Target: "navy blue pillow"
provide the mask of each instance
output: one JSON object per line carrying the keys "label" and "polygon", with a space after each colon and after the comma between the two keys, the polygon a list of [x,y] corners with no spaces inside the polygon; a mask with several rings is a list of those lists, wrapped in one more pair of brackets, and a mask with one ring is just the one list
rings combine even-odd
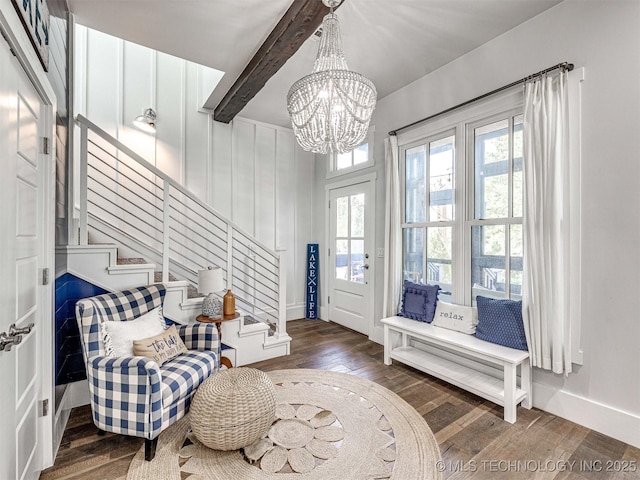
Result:
{"label": "navy blue pillow", "polygon": [[478,314],[478,324],[476,330],[475,336],[480,339],[493,343],[521,350],[527,351],[528,349],[523,323],[522,310],[522,302],[505,299],[495,299],[481,296],[477,296],[476,299]]}
{"label": "navy blue pillow", "polygon": [[431,323],[434,317],[437,301],[437,296],[440,289],[439,285],[434,285],[415,283],[405,279],[403,287],[402,307],[400,316],[424,322]]}

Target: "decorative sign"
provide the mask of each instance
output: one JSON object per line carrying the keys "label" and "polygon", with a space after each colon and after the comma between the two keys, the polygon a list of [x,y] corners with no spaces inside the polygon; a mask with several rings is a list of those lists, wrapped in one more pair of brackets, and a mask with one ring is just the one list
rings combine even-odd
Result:
{"label": "decorative sign", "polygon": [[48,72],[49,58],[49,36],[50,18],[49,11],[46,0],[11,0],[21,19],[27,33],[37,53],[44,70]]}
{"label": "decorative sign", "polygon": [[310,319],[318,319],[318,287],[319,273],[318,250],[318,244],[307,244],[307,268],[306,305],[305,318]]}

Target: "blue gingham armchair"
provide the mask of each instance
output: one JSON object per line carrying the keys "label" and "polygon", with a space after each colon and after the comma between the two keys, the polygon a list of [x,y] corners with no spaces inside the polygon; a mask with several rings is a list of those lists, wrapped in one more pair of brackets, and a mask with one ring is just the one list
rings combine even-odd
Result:
{"label": "blue gingham armchair", "polygon": [[100,326],[102,322],[132,320],[157,307],[162,306],[166,289],[162,283],[119,292],[109,293],[80,300],[76,305],[76,314],[86,364],[94,423],[102,433],[106,431],[145,438],[145,459],[150,460],[154,457],[158,434],[188,412],[192,397],[198,386],[219,367],[219,343],[217,331],[213,324],[175,325],[189,352],[165,363],[161,366],[151,359],[139,356],[113,357],[105,355],[105,348]]}

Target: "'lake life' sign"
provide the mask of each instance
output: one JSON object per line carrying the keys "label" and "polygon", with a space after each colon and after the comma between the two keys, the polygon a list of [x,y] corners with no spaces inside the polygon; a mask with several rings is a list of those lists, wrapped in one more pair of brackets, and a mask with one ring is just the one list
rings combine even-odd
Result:
{"label": "'lake life' sign", "polygon": [[307,244],[307,265],[306,308],[305,318],[310,319],[318,319],[318,288],[319,272],[318,249],[318,244]]}
{"label": "'lake life' sign", "polygon": [[49,61],[49,39],[50,17],[49,11],[46,0],[11,0],[34,47],[42,65],[45,71],[48,71]]}

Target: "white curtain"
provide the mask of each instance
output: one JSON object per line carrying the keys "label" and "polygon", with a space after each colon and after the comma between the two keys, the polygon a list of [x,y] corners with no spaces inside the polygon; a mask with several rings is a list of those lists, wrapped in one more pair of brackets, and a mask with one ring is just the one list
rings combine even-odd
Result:
{"label": "white curtain", "polygon": [[525,243],[523,295],[523,312],[532,365],[558,373],[569,374],[572,368],[571,355],[568,286],[568,213],[567,196],[569,163],[568,146],[567,80],[567,73],[563,70],[557,75],[540,77],[525,84],[524,122],[524,155],[523,162],[525,193],[523,226]]}
{"label": "white curtain", "polygon": [[385,250],[384,277],[383,315],[387,317],[396,315],[400,310],[400,300],[402,285],[402,242],[400,196],[399,157],[397,136],[389,136],[385,141],[385,167],[386,189],[385,228]]}

